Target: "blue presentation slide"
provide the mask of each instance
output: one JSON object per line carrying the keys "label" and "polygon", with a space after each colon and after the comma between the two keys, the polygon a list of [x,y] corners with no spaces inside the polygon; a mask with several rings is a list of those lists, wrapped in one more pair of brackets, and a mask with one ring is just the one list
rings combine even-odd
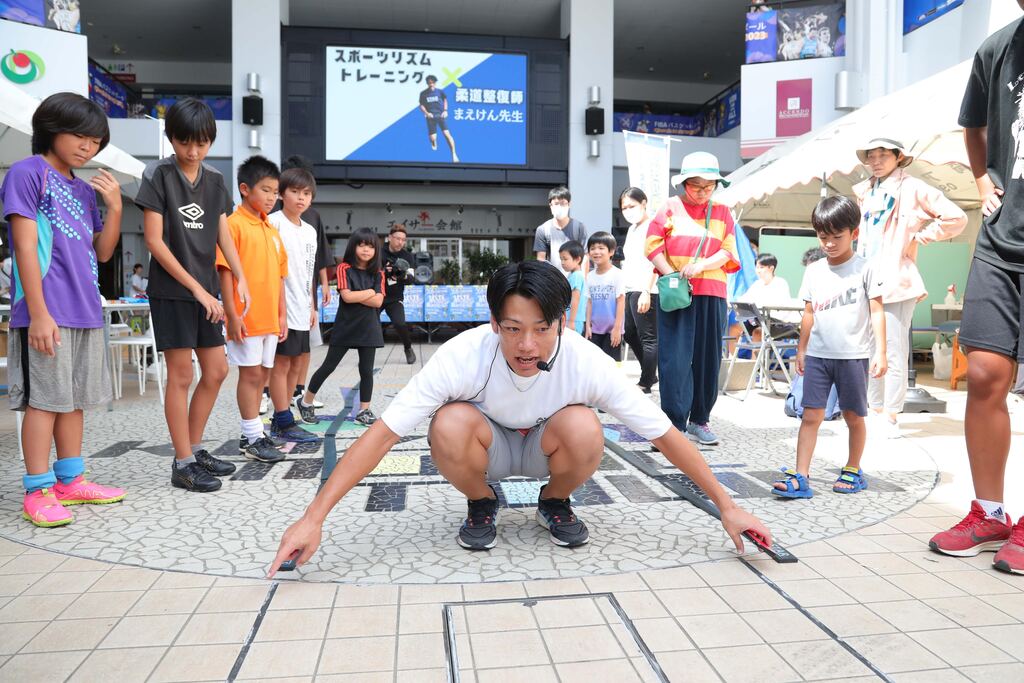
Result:
{"label": "blue presentation slide", "polygon": [[527,132],[527,59],[526,55],[343,46],[326,47],[326,107],[325,158],[330,161],[377,162],[454,165],[525,165]]}

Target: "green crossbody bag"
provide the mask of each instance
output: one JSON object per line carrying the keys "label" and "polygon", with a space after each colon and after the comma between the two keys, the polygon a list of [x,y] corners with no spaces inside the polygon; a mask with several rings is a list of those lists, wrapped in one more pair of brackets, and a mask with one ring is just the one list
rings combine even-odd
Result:
{"label": "green crossbody bag", "polygon": [[[657,283],[659,302],[659,307],[664,311],[668,312],[685,309],[690,306],[692,299],[692,285],[687,277],[683,276],[679,271],[658,277]],[[709,202],[706,218],[705,232],[695,253],[697,258],[701,257],[702,251],[709,232],[711,212],[711,206]]]}

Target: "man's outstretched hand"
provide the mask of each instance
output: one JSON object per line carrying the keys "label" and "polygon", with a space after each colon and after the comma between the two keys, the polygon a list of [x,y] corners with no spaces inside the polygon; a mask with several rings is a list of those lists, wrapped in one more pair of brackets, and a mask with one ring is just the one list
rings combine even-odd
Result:
{"label": "man's outstretched hand", "polygon": [[306,563],[316,551],[321,541],[322,527],[319,523],[308,519],[304,516],[288,528],[283,536],[277,553],[267,573],[267,579],[273,578],[283,562],[295,558],[297,567]]}
{"label": "man's outstretched hand", "polygon": [[744,531],[751,531],[763,537],[769,546],[772,544],[771,532],[757,517],[737,506],[721,512],[721,522],[726,532],[734,543],[738,552],[744,552],[744,547],[742,535]]}

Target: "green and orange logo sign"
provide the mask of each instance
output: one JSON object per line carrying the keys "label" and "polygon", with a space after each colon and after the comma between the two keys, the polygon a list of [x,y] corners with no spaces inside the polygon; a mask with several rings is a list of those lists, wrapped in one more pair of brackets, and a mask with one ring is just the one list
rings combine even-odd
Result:
{"label": "green and orange logo sign", "polygon": [[45,63],[39,55],[29,50],[11,50],[0,62],[0,70],[7,79],[16,84],[23,85],[41,79],[45,71]]}

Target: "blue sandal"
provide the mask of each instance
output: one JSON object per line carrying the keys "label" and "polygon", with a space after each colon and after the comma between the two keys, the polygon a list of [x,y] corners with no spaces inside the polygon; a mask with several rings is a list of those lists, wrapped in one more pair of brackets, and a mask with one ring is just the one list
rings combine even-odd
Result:
{"label": "blue sandal", "polygon": [[[834,492],[842,494],[849,494],[859,492],[868,488],[868,483],[863,474],[862,469],[851,467],[843,467],[842,470],[833,487]],[[841,482],[850,484],[851,488],[840,487],[836,486]]]}
{"label": "blue sandal", "polygon": [[808,479],[803,475],[792,469],[781,468],[779,470],[786,476],[775,481],[778,483],[783,483],[787,486],[785,490],[781,490],[773,486],[771,492],[775,495],[783,498],[796,499],[808,499],[813,497],[813,492],[810,487]]}

